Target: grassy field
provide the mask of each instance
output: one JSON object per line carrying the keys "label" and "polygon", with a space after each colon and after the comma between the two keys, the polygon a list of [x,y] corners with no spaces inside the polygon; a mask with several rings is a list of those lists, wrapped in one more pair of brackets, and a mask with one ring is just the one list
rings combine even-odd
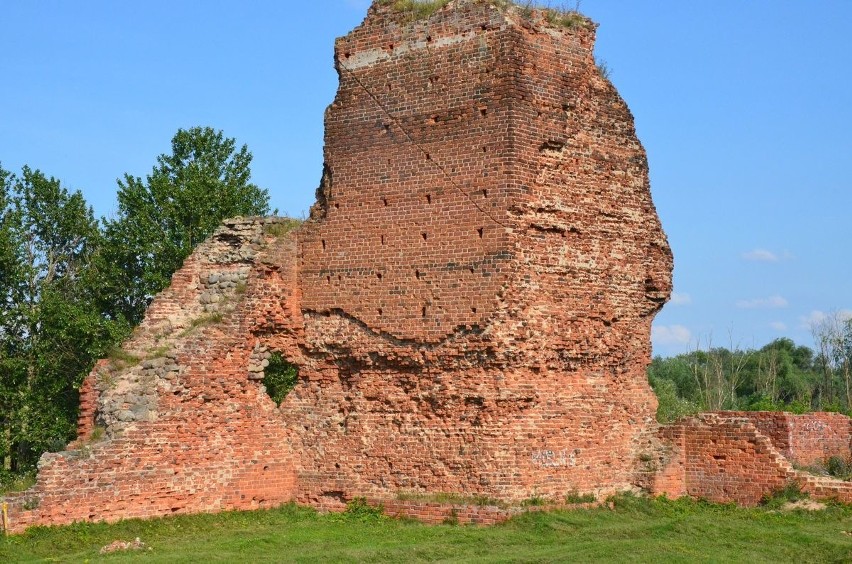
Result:
{"label": "grassy field", "polygon": [[[364,509],[346,514],[319,515],[312,510],[289,505],[275,510],[166,518],[146,521],[127,521],[112,525],[83,524],[54,528],[35,528],[24,535],[0,538],[0,562],[54,561],[61,562],[111,561],[192,562],[367,562],[376,561],[553,562],[557,561],[704,562],[852,562],[852,507],[832,506],[816,512],[745,509],[687,501],[649,500],[629,497],[616,499],[614,508],[524,514],[505,524],[493,527],[431,526],[380,517]],[[132,541],[138,536],[147,548],[101,555],[98,550],[116,540]]]}

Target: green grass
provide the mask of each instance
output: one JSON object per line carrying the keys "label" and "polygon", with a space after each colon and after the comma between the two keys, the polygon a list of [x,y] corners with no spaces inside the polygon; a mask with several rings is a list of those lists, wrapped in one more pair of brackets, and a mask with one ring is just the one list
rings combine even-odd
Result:
{"label": "green grass", "polygon": [[284,220],[272,223],[268,223],[264,224],[263,229],[264,234],[274,237],[280,237],[290,232],[300,226],[303,222],[302,220],[291,218],[285,218]]}
{"label": "green grass", "polygon": [[395,10],[409,14],[411,18],[417,20],[426,19],[448,4],[450,0],[383,0],[383,3],[392,5]]}
{"label": "green grass", "polygon": [[487,506],[507,507],[507,504],[503,501],[480,494],[465,495],[463,494],[439,492],[435,493],[405,492],[401,492],[396,495],[397,500],[408,501],[431,502],[435,503],[455,505],[464,505]]}
{"label": "green grass", "polygon": [[[0,538],[0,562],[50,561],[81,562],[88,560],[171,562],[397,562],[427,561],[502,562],[598,561],[667,562],[845,562],[852,560],[852,507],[833,506],[816,513],[769,511],[687,501],[649,500],[625,497],[615,501],[614,508],[524,514],[501,526],[469,527],[452,525],[426,526],[415,522],[377,517],[361,508],[348,514],[319,515],[312,510],[289,505],[276,510],[176,517],[146,521],[127,521],[112,525],[76,524],[68,527],[34,529],[24,535]],[[98,549],[116,540],[131,541],[138,536],[151,550],[99,556]]]}

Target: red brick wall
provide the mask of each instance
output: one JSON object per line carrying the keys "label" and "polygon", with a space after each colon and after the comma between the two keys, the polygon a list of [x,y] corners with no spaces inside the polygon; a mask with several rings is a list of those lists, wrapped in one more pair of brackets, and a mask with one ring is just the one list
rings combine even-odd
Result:
{"label": "red brick wall", "polygon": [[[663,430],[664,437],[678,438],[677,453],[659,476],[666,478],[655,487],[655,493],[669,494],[683,492],[691,496],[718,502],[735,502],[745,505],[755,505],[768,493],[785,485],[796,477],[796,472],[790,464],[773,446],[770,440],[759,432],[749,419],[718,414],[703,414],[697,417],[686,419]],[[678,483],[677,474],[682,468],[682,486]]]}
{"label": "red brick wall", "polygon": [[610,84],[599,76],[592,53],[595,28],[558,29],[502,12],[485,3],[463,2],[423,23],[403,25],[391,10],[374,8],[364,24],[335,45],[341,88],[326,115],[326,172],[312,220],[298,233],[302,260],[299,273],[307,355],[327,365],[306,375],[312,386],[294,391],[283,410],[293,423],[320,412],[323,427],[304,435],[305,471],[300,474],[301,500],[332,504],[338,490],[383,497],[398,490],[485,493],[506,499],[579,491],[612,491],[631,487],[641,454],[651,448],[656,400],[643,373],[649,359],[650,322],[670,291],[671,255],[649,196],[646,156],[634,134],[631,114]]}
{"label": "red brick wall", "polygon": [[[633,487],[656,448],[655,398],[644,376],[650,353],[650,324],[671,290],[671,255],[650,197],[645,153],[635,136],[631,114],[610,83],[599,75],[593,58],[594,26],[549,27],[538,12],[532,20],[481,2],[459,0],[424,22],[408,22],[389,7],[374,5],[363,25],[335,44],[341,88],[326,114],[325,173],[310,220],[291,236],[276,236],[281,226],[276,220],[232,220],[193,254],[149,309],[145,321],[123,348],[138,361],[111,360],[92,372],[98,397],[94,418],[107,429],[104,442],[44,458],[37,487],[15,499],[13,526],[266,506],[291,499],[334,510],[356,496],[392,500],[399,491],[483,494],[514,502],[533,496],[559,499],[569,492],[604,494]],[[274,350],[299,367],[299,384],[277,409],[261,390],[262,362]],[[91,415],[80,420],[83,434],[91,427]]]}
{"label": "red brick wall", "polygon": [[789,458],[797,464],[808,465],[818,461],[824,462],[828,458],[832,456],[850,457],[852,444],[852,420],[845,415],[834,413],[813,413],[794,416],[790,416],[790,433],[791,441]]}
{"label": "red brick wall", "polygon": [[831,456],[849,457],[852,444],[852,420],[845,415],[834,413],[818,412],[799,415],[781,412],[722,412],[726,415],[746,418],[754,424],[760,432],[769,438],[777,449],[793,463],[804,466],[825,462]]}
{"label": "red brick wall", "polygon": [[720,502],[735,502],[747,505],[758,504],[765,495],[794,482],[815,497],[852,501],[852,483],[813,475],[795,469],[793,464],[805,465],[823,461],[831,454],[849,457],[849,418],[840,414],[818,413],[800,415],[770,412],[717,412],[686,419],[660,429],[660,435],[667,448],[666,460],[655,477],[652,489],[655,493],[676,497],[688,495]]}
{"label": "red brick wall", "polygon": [[[295,469],[298,458],[291,449],[290,431],[277,414],[277,407],[248,376],[251,355],[258,340],[254,333],[270,328],[270,318],[275,318],[279,346],[292,356],[295,349],[293,334],[298,331],[287,308],[295,287],[295,243],[287,237],[263,236],[264,228],[278,220],[233,220],[199,248],[174,277],[172,286],[155,299],[144,322],[124,346],[125,358],[101,361],[83,384],[79,439],[65,452],[45,455],[40,462],[37,486],[28,491],[9,497],[11,530],[20,531],[32,524],[50,525],[82,520],[102,520],[275,506],[295,498]],[[95,420],[107,430],[100,441],[89,440]],[[246,261],[253,262],[251,276],[246,275]],[[205,319],[215,313],[222,314],[222,320]]]}

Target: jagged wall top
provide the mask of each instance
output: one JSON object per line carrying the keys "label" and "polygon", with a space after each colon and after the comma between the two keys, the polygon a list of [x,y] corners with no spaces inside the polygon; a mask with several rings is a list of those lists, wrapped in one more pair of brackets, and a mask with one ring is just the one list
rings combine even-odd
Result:
{"label": "jagged wall top", "polygon": [[337,53],[339,63],[341,54],[351,51],[362,51],[366,46],[386,48],[392,40],[420,38],[419,46],[424,47],[441,35],[494,30],[510,26],[552,34],[569,34],[576,37],[582,48],[591,51],[594,45],[597,24],[577,11],[520,6],[509,0],[451,0],[447,1],[389,0],[374,0],[363,23],[346,36],[338,39],[338,46],[345,45],[345,49]]}

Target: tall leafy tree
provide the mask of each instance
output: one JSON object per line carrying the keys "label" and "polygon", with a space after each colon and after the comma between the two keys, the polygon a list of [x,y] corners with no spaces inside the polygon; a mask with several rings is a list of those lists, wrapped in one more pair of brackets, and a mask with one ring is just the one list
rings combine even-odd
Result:
{"label": "tall leafy tree", "polygon": [[21,471],[33,466],[42,452],[64,446],[73,436],[78,404],[77,389],[93,363],[122,333],[121,327],[99,316],[91,298],[100,292],[90,286],[86,274],[102,241],[98,224],[80,192],[70,192],[56,179],[25,166],[20,177],[0,170],[0,264],[0,295],[2,302],[0,317],[0,419],[2,426],[0,450],[6,469]]}
{"label": "tall leafy tree", "polygon": [[224,218],[241,215],[258,215],[268,213],[268,192],[251,183],[250,165],[253,157],[245,144],[238,148],[234,139],[225,137],[222,132],[208,127],[196,127],[186,130],[180,129],[172,139],[170,154],[162,154],[146,180],[126,174],[119,182],[117,217],[105,223],[106,246],[99,269],[105,273],[106,286],[104,295],[110,299],[103,306],[108,315],[114,318],[122,317],[134,325],[140,321],[151,298],[169,284],[170,278],[196,246],[214,231]]}

